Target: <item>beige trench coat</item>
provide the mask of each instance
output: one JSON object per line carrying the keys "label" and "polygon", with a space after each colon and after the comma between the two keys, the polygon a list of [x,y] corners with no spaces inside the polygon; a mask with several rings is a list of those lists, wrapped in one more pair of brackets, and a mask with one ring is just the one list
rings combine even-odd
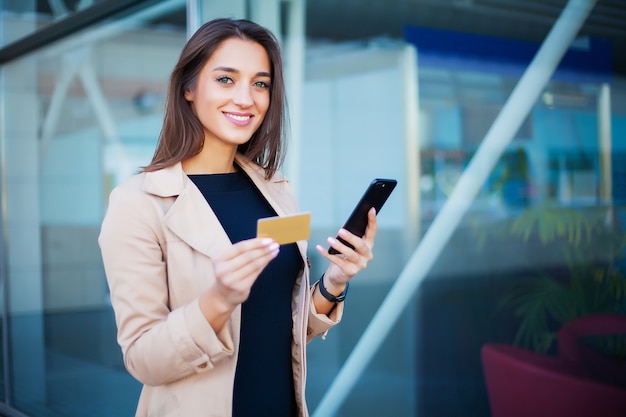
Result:
{"label": "beige trench coat", "polygon": [[[240,307],[234,311],[226,326],[219,333],[215,333],[200,311],[198,297],[215,281],[211,257],[232,244],[200,191],[184,173],[180,164],[161,170],[135,175],[111,192],[107,213],[102,224],[99,240],[118,330],[118,338],[127,371],[144,384],[135,416],[148,417],[226,417],[232,414],[232,394],[240,331]],[[307,241],[300,241],[298,245],[305,267],[297,278],[293,296],[293,336],[292,355],[296,397],[301,416],[308,416],[305,400],[306,358],[306,343],[326,331],[340,320],[343,309],[341,304],[330,317],[316,313],[311,298],[312,290],[309,286],[309,270],[306,260]],[[290,183],[279,173],[267,182],[261,168],[237,154],[236,162],[245,171],[280,216],[299,212]]]}

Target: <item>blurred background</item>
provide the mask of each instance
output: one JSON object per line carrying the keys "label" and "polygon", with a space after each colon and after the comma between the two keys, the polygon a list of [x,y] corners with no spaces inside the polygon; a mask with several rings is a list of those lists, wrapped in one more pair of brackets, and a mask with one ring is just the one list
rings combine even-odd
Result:
{"label": "blurred background", "polygon": [[[312,213],[311,248],[335,234],[370,181],[377,177],[398,179],[398,186],[380,213],[374,262],[352,283],[343,322],[324,339],[309,344],[307,398],[314,416],[514,416],[501,405],[524,395],[524,406],[546,409],[545,398],[564,398],[578,410],[603,404],[616,407],[626,395],[626,279],[624,275],[626,180],[626,3],[622,0],[228,0],[0,0],[0,412],[15,417],[133,416],[141,385],[124,370],[97,239],[111,189],[150,161],[160,131],[167,80],[187,37],[202,23],[216,17],[250,18],[271,29],[280,38],[285,58],[291,129],[285,172],[293,180],[302,209]],[[583,19],[569,37],[552,42],[565,53],[555,70],[542,66],[547,81],[519,93],[529,95],[532,105],[526,108],[512,94],[555,23],[567,25],[577,12]],[[311,249],[312,280],[324,271],[326,262]],[[504,109],[520,123],[501,123],[498,132],[489,130]],[[539,371],[517,375],[516,362]],[[545,364],[554,374],[537,377]],[[380,317],[381,306],[398,313]],[[504,382],[497,372],[511,365]],[[567,387],[570,380],[578,380],[576,392]],[[571,415],[554,408],[549,415]],[[332,386],[340,375],[346,384]],[[502,145],[481,149],[488,142]]]}

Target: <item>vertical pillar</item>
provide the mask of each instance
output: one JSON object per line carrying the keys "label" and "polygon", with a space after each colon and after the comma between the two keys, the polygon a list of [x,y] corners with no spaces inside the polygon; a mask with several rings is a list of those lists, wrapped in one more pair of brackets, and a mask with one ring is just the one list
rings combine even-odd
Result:
{"label": "vertical pillar", "polygon": [[199,12],[200,20],[200,25],[210,20],[217,18],[247,18],[246,1],[244,0],[230,0],[226,1],[222,0],[196,0],[198,3],[197,11]]}
{"label": "vertical pillar", "polygon": [[[407,44],[403,49],[400,55],[400,69],[402,74],[403,94],[405,162],[406,201],[404,239],[405,241],[403,259],[408,259],[419,241],[421,212],[420,199],[420,175],[421,167],[419,127],[420,128],[418,55],[415,46]],[[406,340],[410,345],[408,351],[414,353],[407,358],[406,369],[408,370],[406,378],[411,381],[411,393],[417,393],[417,377],[414,373],[416,360],[419,354],[419,347],[415,337]],[[411,331],[417,332],[420,321],[415,303],[410,303],[408,308],[411,312],[408,319]],[[414,395],[407,395],[411,402],[407,408],[412,411],[412,416],[416,413],[420,399]]]}
{"label": "vertical pillar", "polygon": [[608,83],[603,83],[600,87],[598,101],[598,139],[600,162],[600,202],[606,204],[611,204],[613,199],[612,196],[612,164],[611,157],[612,153],[611,114],[610,87]]}
{"label": "vertical pillar", "polygon": [[285,45],[285,59],[287,63],[286,74],[286,86],[289,106],[290,126],[289,143],[285,171],[293,183],[296,194],[299,198],[300,192],[300,148],[302,117],[302,99],[304,84],[304,74],[306,39],[306,0],[290,0],[288,4],[288,14]]}
{"label": "vertical pillar", "polygon": [[201,5],[201,0],[187,0],[186,9],[187,24],[186,27],[187,38],[188,40],[202,24]]}
{"label": "vertical pillar", "polygon": [[419,119],[420,115],[419,104],[418,59],[416,48],[412,45],[405,45],[400,58],[400,66],[403,78],[404,104],[403,102],[405,143],[406,173],[405,179],[407,193],[406,198],[407,202],[405,224],[407,225],[405,238],[408,258],[417,244],[419,238],[421,213],[420,206],[420,156]]}
{"label": "vertical pillar", "polygon": [[250,2],[249,18],[255,22],[269,29],[276,37],[282,43],[281,37],[280,6],[282,0],[254,0]]}

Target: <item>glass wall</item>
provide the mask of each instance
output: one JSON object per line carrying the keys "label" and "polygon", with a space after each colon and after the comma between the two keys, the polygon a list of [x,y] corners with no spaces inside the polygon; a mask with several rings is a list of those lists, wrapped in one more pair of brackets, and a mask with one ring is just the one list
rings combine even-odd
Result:
{"label": "glass wall", "polygon": [[[4,288],[8,291],[7,341],[8,368],[4,401],[15,411],[31,416],[96,416],[133,415],[141,385],[124,370],[97,241],[100,226],[111,187],[146,163],[146,154],[151,155],[160,129],[167,78],[186,39],[186,4],[184,0],[162,2],[93,26],[2,66],[2,97],[3,235],[6,239],[3,267]],[[12,33],[13,26],[21,26],[31,17],[5,10],[3,17],[5,32]]]}
{"label": "glass wall", "polygon": [[[482,352],[485,346],[506,345],[559,360],[559,330],[576,318],[610,313],[622,318],[626,313],[626,278],[622,275],[626,192],[626,74],[608,40],[584,31],[571,48],[502,153],[449,237],[437,249],[428,236],[470,164],[559,12],[546,16],[542,33],[523,13],[512,11],[491,28],[473,9],[418,1],[388,2],[383,9],[373,2],[171,0],[136,2],[132,13],[118,14],[0,66],[0,141],[2,213],[0,251],[3,307],[0,386],[0,411],[21,417],[125,416],[133,414],[141,385],[124,370],[97,240],[110,190],[150,160],[160,130],[166,81],[189,32],[202,22],[217,16],[249,17],[275,30],[284,47],[292,133],[285,172],[294,180],[301,208],[312,213],[311,248],[335,233],[368,183],[375,177],[397,178],[399,185],[380,214],[374,261],[351,284],[343,320],[326,338],[309,344],[307,399],[313,416],[492,416]],[[0,44],[7,45],[68,16],[109,1],[34,1],[2,3]],[[626,386],[623,369],[624,339],[612,329],[613,336],[584,336],[588,348],[613,362],[585,358],[586,374],[613,386]],[[325,260],[310,250],[313,281],[326,269]],[[415,284],[399,297],[394,287],[401,280]],[[430,255],[426,269],[409,262],[417,256]],[[588,19],[606,19],[607,10],[597,9]],[[605,326],[592,321],[593,334]],[[527,24],[528,34],[512,29]],[[466,21],[476,20],[474,32]],[[492,2],[502,8],[511,2]]]}
{"label": "glass wall", "polygon": [[[604,38],[580,37],[568,49],[561,64],[541,92],[519,128],[509,132],[512,138],[488,175],[471,201],[449,238],[430,229],[455,220],[453,215],[438,219],[462,177],[475,174],[465,172],[542,42],[487,34],[487,17],[482,30],[470,34],[459,31],[472,12],[451,10],[410,1],[384,10],[366,4],[351,16],[346,7],[311,2],[307,11],[307,52],[301,135],[301,201],[317,218],[313,242],[331,233],[369,178],[391,176],[400,179],[399,189],[380,214],[375,262],[353,282],[343,323],[323,342],[317,340],[310,348],[309,402],[320,417],[331,411],[342,416],[410,415],[429,416],[492,416],[489,400],[500,393],[488,390],[483,350],[513,348],[512,358],[532,352],[530,359],[560,366],[566,361],[559,349],[559,330],[577,328],[581,316],[590,326],[579,335],[577,348],[590,352],[580,365],[594,378],[623,390],[626,372],[622,365],[625,326],[611,328],[606,322],[624,322],[626,279],[622,273],[624,249],[622,156],[625,136],[624,75],[613,73],[619,62]],[[395,305],[407,299],[397,289],[417,288],[396,320],[381,324],[379,319],[394,317]],[[412,256],[432,267],[407,263]],[[379,24],[375,19],[397,22],[398,26]],[[495,34],[508,20],[494,18],[498,23]],[[518,381],[507,371],[508,381]],[[604,402],[596,397],[589,404]]]}

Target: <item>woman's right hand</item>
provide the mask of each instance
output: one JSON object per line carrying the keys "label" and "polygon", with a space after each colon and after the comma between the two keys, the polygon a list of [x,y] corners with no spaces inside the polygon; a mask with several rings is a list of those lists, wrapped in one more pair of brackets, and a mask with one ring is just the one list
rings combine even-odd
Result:
{"label": "woman's right hand", "polygon": [[216,332],[221,329],[234,309],[248,298],[252,286],[262,271],[279,253],[279,245],[270,238],[255,238],[241,241],[229,247],[212,259],[216,280],[213,286],[200,297],[200,306],[205,317]]}

